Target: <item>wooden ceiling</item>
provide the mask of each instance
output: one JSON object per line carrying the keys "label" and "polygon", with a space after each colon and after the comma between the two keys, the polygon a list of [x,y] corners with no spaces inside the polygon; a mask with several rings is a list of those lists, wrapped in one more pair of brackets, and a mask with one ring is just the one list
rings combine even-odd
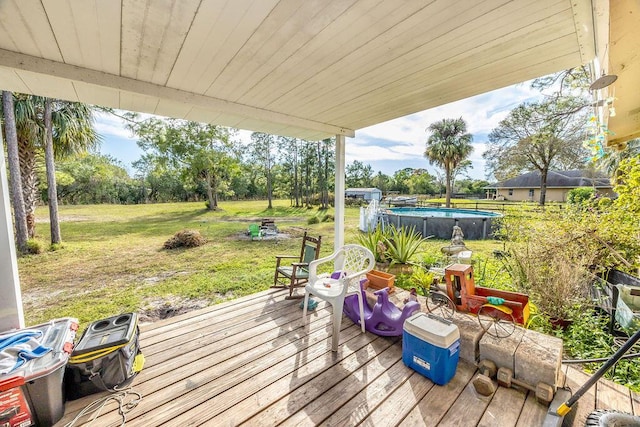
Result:
{"label": "wooden ceiling", "polygon": [[615,97],[614,104],[616,115],[608,118],[608,127],[612,133],[608,139],[609,145],[616,146],[623,148],[627,140],[640,137],[640,0],[610,0],[610,29],[609,68],[608,73],[619,77],[608,89],[609,94]]}
{"label": "wooden ceiling", "polygon": [[352,136],[357,129],[589,62],[595,57],[593,6],[590,0],[183,0],[5,0],[0,2],[0,85],[2,89],[235,127],[314,140],[341,134]]}

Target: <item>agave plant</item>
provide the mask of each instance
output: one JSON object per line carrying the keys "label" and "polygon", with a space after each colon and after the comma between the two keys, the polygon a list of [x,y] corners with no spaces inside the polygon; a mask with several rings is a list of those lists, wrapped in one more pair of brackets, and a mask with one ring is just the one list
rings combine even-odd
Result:
{"label": "agave plant", "polygon": [[388,234],[384,242],[386,246],[386,254],[391,261],[390,265],[399,264],[409,264],[412,257],[420,247],[425,240],[420,233],[416,232],[414,228],[409,228],[405,227],[397,228],[390,225]]}
{"label": "agave plant", "polygon": [[388,261],[387,256],[387,247],[386,242],[389,232],[382,229],[382,228],[379,224],[374,230],[358,234],[357,237],[358,243],[368,249],[374,254],[376,263],[384,263]]}

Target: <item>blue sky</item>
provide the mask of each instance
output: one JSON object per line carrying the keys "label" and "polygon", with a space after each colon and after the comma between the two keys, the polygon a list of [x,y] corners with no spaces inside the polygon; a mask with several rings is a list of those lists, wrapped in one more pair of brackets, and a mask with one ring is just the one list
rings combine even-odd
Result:
{"label": "blue sky", "polygon": [[[473,136],[474,151],[470,158],[474,167],[469,173],[470,177],[477,179],[486,179],[482,154],[485,150],[488,134],[515,107],[524,101],[532,101],[540,97],[540,93],[530,88],[530,83],[526,82],[448,104],[369,127],[357,130],[355,138],[346,138],[346,148],[347,164],[357,160],[371,165],[375,172],[380,171],[389,175],[400,169],[408,167],[428,169],[430,173],[435,174],[437,169],[429,164],[423,155],[426,140],[429,136],[425,129],[432,123],[445,118],[456,118],[461,117],[466,121],[469,131]],[[136,145],[136,140],[117,117],[106,115],[100,115],[96,123],[97,129],[104,139],[99,152],[112,156],[121,161],[132,175],[134,171],[130,164],[141,157],[143,151]],[[239,137],[248,142],[251,132],[240,130]]]}

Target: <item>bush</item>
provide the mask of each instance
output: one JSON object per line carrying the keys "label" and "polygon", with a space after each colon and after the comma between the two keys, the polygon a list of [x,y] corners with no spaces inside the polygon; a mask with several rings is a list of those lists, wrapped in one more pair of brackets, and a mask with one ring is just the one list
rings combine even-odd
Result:
{"label": "bush", "polygon": [[328,214],[327,214],[323,216],[322,221],[323,222],[334,222],[335,220],[334,215]]}
{"label": "bush", "polygon": [[572,189],[568,192],[567,199],[567,203],[571,205],[581,206],[587,203],[595,197],[595,189],[592,187],[580,187]]}
{"label": "bush", "polygon": [[63,249],[64,246],[60,243],[54,243],[49,246],[49,251],[53,251],[52,252],[62,249]]}
{"label": "bush", "polygon": [[201,235],[199,231],[195,230],[183,230],[176,233],[173,237],[166,241],[163,245],[164,249],[173,249],[181,247],[196,247],[204,245],[206,243],[206,239]]}
{"label": "bush", "polygon": [[313,217],[308,218],[307,223],[309,225],[316,224],[320,223],[320,219],[316,216],[311,216]]}
{"label": "bush", "polygon": [[422,235],[413,228],[402,227],[397,228],[391,225],[388,237],[384,240],[387,248],[386,253],[391,262],[390,265],[399,264],[405,264],[409,263],[412,257],[417,251],[426,239],[422,237]]}
{"label": "bush", "polygon": [[42,242],[36,239],[29,239],[27,242],[27,254],[40,254],[44,252],[44,246]]}
{"label": "bush", "polygon": [[381,226],[378,224],[375,229],[364,233],[359,233],[356,237],[359,244],[367,248],[374,254],[376,263],[384,263],[388,261],[386,252],[387,248],[385,242],[388,235],[388,231],[383,231]]}
{"label": "bush", "polygon": [[501,231],[509,240],[506,244],[508,255],[502,259],[516,289],[529,295],[533,303],[538,307],[540,314],[549,318],[572,320],[589,302],[589,285],[592,279],[592,267],[597,264],[599,245],[593,238],[591,231],[582,227],[570,218],[566,218],[559,214],[547,213],[538,217],[505,217]]}

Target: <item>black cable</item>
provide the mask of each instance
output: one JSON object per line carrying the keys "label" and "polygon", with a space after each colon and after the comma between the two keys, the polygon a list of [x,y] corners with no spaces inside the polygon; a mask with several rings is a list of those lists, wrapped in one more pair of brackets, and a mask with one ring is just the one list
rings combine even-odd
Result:
{"label": "black cable", "polygon": [[[607,361],[611,357],[602,357],[604,358],[584,359],[574,359],[562,360],[563,365],[564,364],[573,364],[586,363],[603,362]],[[640,356],[640,353],[635,353],[631,354],[624,355],[619,359],[631,359]]]}

